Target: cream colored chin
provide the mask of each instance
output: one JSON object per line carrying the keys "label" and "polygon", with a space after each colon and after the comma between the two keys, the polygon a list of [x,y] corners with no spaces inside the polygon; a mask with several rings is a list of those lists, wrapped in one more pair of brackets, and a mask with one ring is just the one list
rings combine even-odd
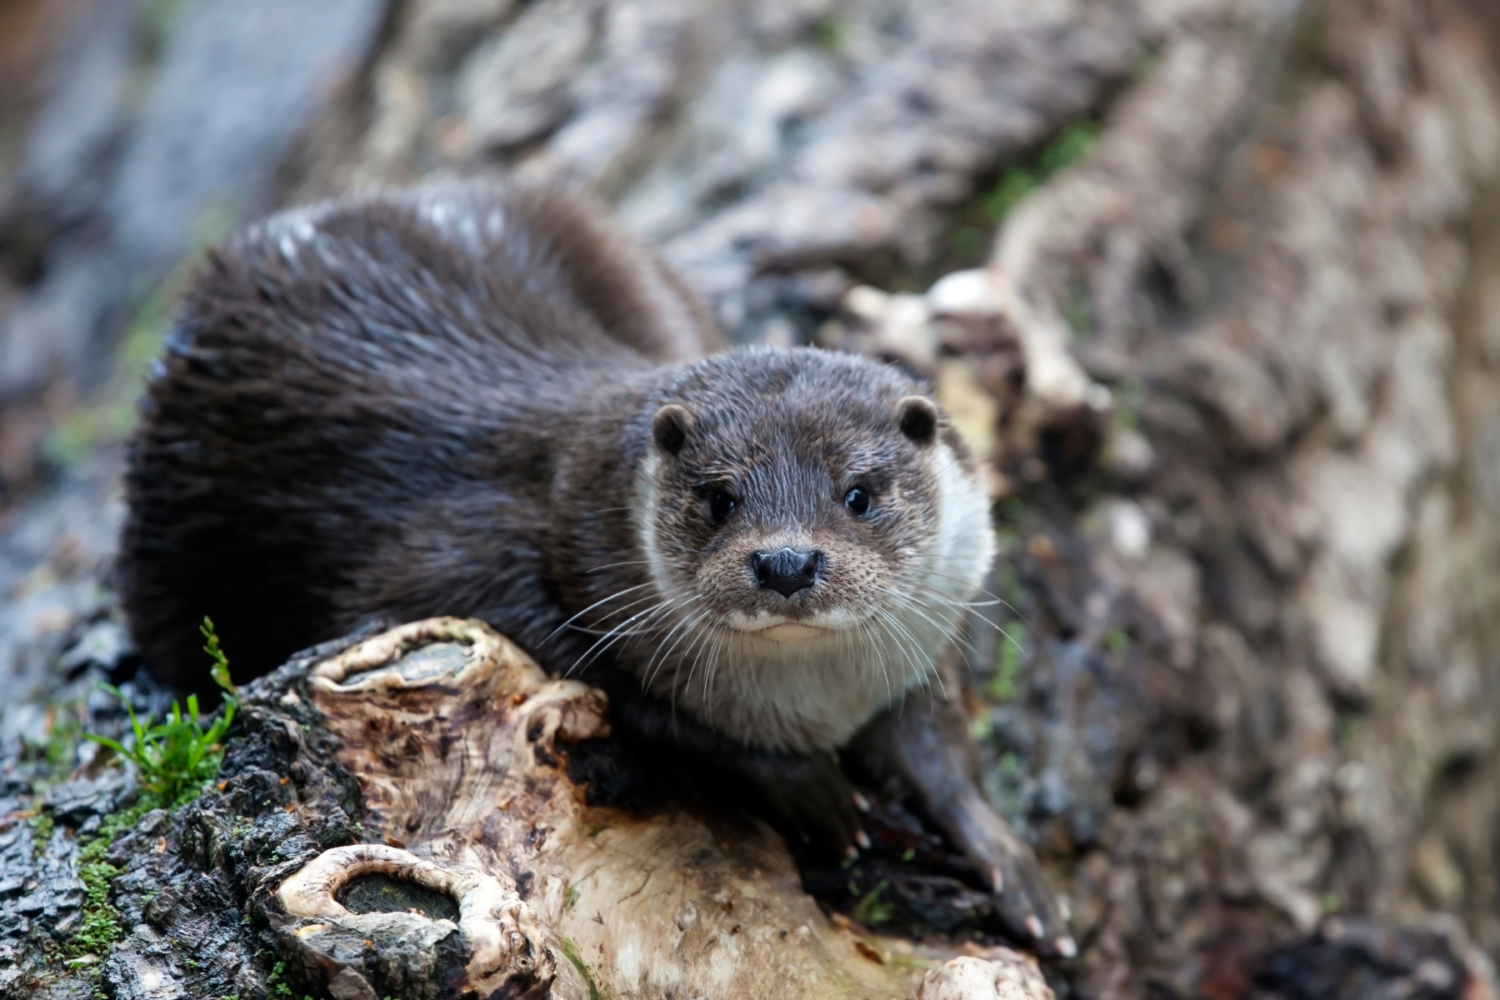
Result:
{"label": "cream colored chin", "polygon": [[818,638],[827,634],[829,630],[797,623],[787,622],[768,627],[751,633],[759,637],[780,642],[799,642]]}

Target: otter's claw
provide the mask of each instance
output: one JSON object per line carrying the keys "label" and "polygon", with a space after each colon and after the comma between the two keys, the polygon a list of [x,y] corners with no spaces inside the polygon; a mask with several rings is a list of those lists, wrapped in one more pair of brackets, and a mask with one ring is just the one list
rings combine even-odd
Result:
{"label": "otter's claw", "polygon": [[1067,931],[1062,913],[1029,845],[1019,839],[1000,816],[996,814],[975,787],[956,792],[947,802],[929,803],[934,819],[979,873],[984,874],[995,895],[998,913],[1010,933],[1029,942],[1039,954],[1069,959],[1077,953],[1076,943]]}

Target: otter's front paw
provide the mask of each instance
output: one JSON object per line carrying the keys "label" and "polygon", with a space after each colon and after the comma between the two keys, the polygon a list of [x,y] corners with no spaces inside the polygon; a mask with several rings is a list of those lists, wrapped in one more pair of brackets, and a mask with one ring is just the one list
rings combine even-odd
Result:
{"label": "otter's front paw", "polygon": [[1030,846],[1020,839],[975,788],[956,795],[934,816],[957,848],[964,854],[996,896],[997,909],[1008,930],[1019,938],[1032,941],[1040,954],[1071,959],[1077,952],[1076,943],[1067,930],[1061,910]]}
{"label": "otter's front paw", "polygon": [[852,857],[871,844],[861,824],[860,813],[869,806],[846,778],[832,753],[819,753],[803,756],[758,753],[746,755],[735,763],[735,768],[755,785],[769,813],[768,819],[787,837],[839,857]]}

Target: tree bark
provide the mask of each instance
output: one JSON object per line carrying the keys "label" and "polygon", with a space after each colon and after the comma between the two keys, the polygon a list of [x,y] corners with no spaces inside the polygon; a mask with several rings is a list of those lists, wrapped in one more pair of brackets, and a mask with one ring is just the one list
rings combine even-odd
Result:
{"label": "tree bark", "polygon": [[[1004,602],[972,627],[968,700],[993,800],[1037,850],[1070,906],[1081,958],[1046,972],[1060,996],[1484,996],[1495,989],[1486,956],[1500,955],[1500,697],[1500,16],[1485,0],[950,0],[934,2],[591,0],[412,0],[339,50],[366,52],[348,88],[322,91],[256,210],[368,183],[408,183],[437,173],[517,174],[590,189],[674,261],[738,342],[816,343],[892,359],[927,377],[990,464],[1003,552],[991,589]],[[263,699],[227,749],[228,787],[173,815],[151,815],[116,843],[111,898],[134,930],[100,959],[112,995],[262,995],[275,961],[331,991],[339,973],[434,990],[439,969],[466,976],[472,948],[411,948],[409,964],[321,959],[282,929],[277,887],[322,852],[391,836],[438,857],[441,834],[405,837],[377,819],[329,693],[310,681],[296,706]],[[120,453],[110,439],[37,488],[37,445],[75,367],[55,377],[6,377],[0,472],[17,496],[0,548],[0,580],[18,596],[0,615],[0,647],[20,695],[3,709],[0,864],[0,988],[62,995],[89,970],[41,961],[86,909],[73,836],[131,794],[111,769],[88,759],[65,785],[36,748],[77,709],[95,730],[118,722],[86,687],[102,669],[129,674],[98,578],[112,549],[106,499]],[[757,829],[728,833],[687,812],[598,834],[708,844],[786,927],[807,925],[813,946],[764,958],[882,991],[905,975],[850,948],[897,949],[852,926],[848,896],[819,889],[827,919],[801,893],[780,845]],[[11,359],[34,338],[101,252],[88,233],[129,230],[110,197],[79,191],[66,212],[20,213],[36,182],[14,172],[0,217],[10,262],[0,298],[0,340]],[[558,979],[577,975],[559,934],[596,977],[625,974],[587,952],[629,912],[660,922],[674,905],[587,905],[587,885],[562,915],[541,888],[530,902]],[[591,812],[564,773],[530,760],[552,797],[552,839]],[[99,141],[82,173],[107,190],[120,144]],[[94,339],[47,340],[79,364]],[[57,829],[43,845],[25,817],[36,807]],[[703,936],[731,917],[695,902]],[[213,980],[182,965],[195,952],[215,956]],[[680,882],[681,899],[706,891],[707,869]],[[879,882],[868,870],[852,879],[861,899]],[[516,871],[498,864],[502,893],[516,890]],[[96,294],[123,310],[113,277]]]}
{"label": "tree bark", "polygon": [[[768,982],[784,997],[934,997],[963,967],[943,967],[943,949],[920,949],[830,923],[799,887],[796,865],[778,838],[764,827],[674,808],[641,811],[589,804],[585,787],[567,778],[568,746],[608,735],[608,707],[603,695],[575,681],[550,680],[529,658],[478,622],[439,619],[385,633],[311,667],[301,688],[339,745],[338,762],[358,780],[366,830],[385,842],[336,847],[322,852],[279,884],[267,915],[314,985],[335,992],[374,980],[377,993],[420,994],[423,982],[442,982],[447,971],[422,968],[391,981],[391,955],[425,965],[442,920],[390,907],[352,913],[344,906],[373,877],[401,889],[414,884],[457,901],[457,928],[467,945],[461,988],[480,996],[749,995]],[[1050,996],[1033,964],[1003,948],[984,956],[1007,966],[1028,997]]]}

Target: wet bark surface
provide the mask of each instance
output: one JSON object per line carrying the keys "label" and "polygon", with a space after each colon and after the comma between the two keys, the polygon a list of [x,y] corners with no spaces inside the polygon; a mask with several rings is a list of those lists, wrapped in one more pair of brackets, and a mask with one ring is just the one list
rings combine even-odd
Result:
{"label": "wet bark surface", "polygon": [[[0,476],[8,503],[0,533],[0,815],[0,992],[83,996],[99,968],[109,995],[132,995],[128,968],[163,970],[190,995],[261,995],[283,950],[257,897],[266,874],[358,837],[361,803],[327,747],[304,780],[286,771],[320,725],[304,704],[282,722],[248,711],[226,751],[225,773],[250,776],[175,812],[144,816],[110,848],[110,896],[130,940],[71,967],[65,948],[88,908],[78,849],[133,793],[119,767],[74,746],[80,730],[111,731],[124,721],[99,679],[160,710],[164,695],[142,679],[108,592],[120,436],[144,361],[157,347],[180,254],[245,214],[366,184],[510,172],[591,190],[680,267],[737,342],[816,343],[892,359],[926,377],[990,464],[1002,550],[986,620],[971,627],[968,702],[993,800],[1037,849],[1069,905],[1082,956],[1047,973],[1060,996],[1487,996],[1494,990],[1485,955],[1499,955],[1500,728],[1500,132],[1500,19],[1480,0],[1178,0],[914,3],[434,0],[267,9],[256,30],[301,40],[279,48],[206,0],[154,5],[78,0],[4,7],[17,24],[0,111]],[[922,899],[873,862],[859,872],[803,873],[837,918],[905,930]],[[242,861],[204,848],[209,813],[256,830]],[[174,939],[216,955],[214,980],[185,978]],[[224,114],[235,147],[210,157],[202,123]]]}

